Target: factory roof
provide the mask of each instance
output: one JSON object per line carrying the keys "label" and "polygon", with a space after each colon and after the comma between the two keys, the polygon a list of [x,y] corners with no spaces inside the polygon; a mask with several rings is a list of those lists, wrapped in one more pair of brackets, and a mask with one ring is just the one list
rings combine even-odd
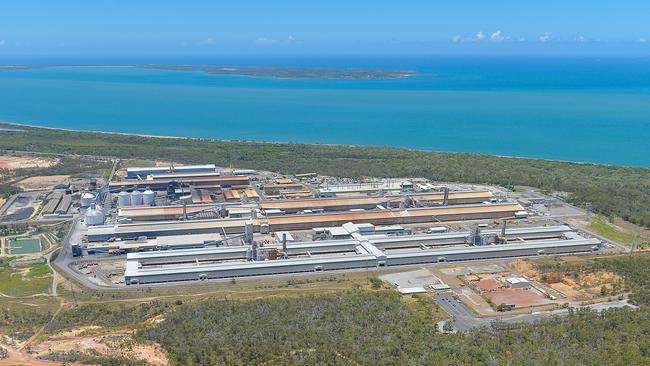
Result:
{"label": "factory roof", "polygon": [[[533,233],[540,233],[569,232],[573,230],[567,225],[560,225],[558,226],[546,226],[526,227],[506,228],[506,234],[511,235]],[[501,229],[489,229],[487,230],[481,230],[480,234],[484,235],[488,234],[493,234],[493,235],[501,233]]]}
{"label": "factory roof", "polygon": [[190,257],[214,254],[233,253],[244,253],[248,250],[248,246],[234,246],[230,247],[214,247],[190,249],[182,249],[170,251],[157,251],[141,252],[127,253],[127,260],[142,260],[156,258],[171,258]]}
{"label": "factory roof", "polygon": [[416,257],[426,255],[439,255],[441,256],[462,253],[471,253],[492,252],[516,250],[539,249],[565,247],[580,245],[599,245],[601,242],[597,239],[560,240],[537,242],[533,243],[509,244],[461,247],[428,249],[424,250],[412,249],[392,250],[387,255],[388,258],[411,257]]}
{"label": "factory roof", "polygon": [[375,260],[375,255],[363,255],[356,254],[350,255],[323,256],[291,259],[285,259],[265,261],[241,261],[211,264],[206,264],[186,266],[179,265],[172,268],[164,267],[166,268],[139,268],[137,260],[128,260],[124,277],[136,277],[186,273],[200,273],[218,270],[226,271],[247,268],[268,268],[289,266],[296,265],[317,265],[329,263],[361,262],[366,261],[370,262]]}
{"label": "factory roof", "polygon": [[[256,225],[267,223],[271,225],[312,224],[319,225],[325,223],[372,220],[395,220],[413,218],[430,218],[432,222],[437,216],[450,215],[458,215],[480,213],[494,213],[518,211],[523,208],[517,203],[497,203],[493,204],[483,204],[421,208],[402,210],[367,211],[361,212],[296,215],[277,216],[253,220]],[[187,229],[232,228],[244,226],[245,221],[240,219],[209,219],[205,220],[175,221],[118,224],[114,226],[108,225],[89,227],[88,234],[130,233],[150,231],[165,231]]]}
{"label": "factory roof", "polygon": [[449,206],[426,208],[419,208],[395,211],[386,210],[382,211],[373,211],[304,215],[291,215],[267,218],[266,220],[271,225],[298,223],[313,223],[328,222],[373,220],[429,216],[434,220],[437,215],[484,213],[500,212],[507,211],[518,211],[523,209],[520,204],[512,203],[482,204],[471,205]]}
{"label": "factory roof", "polygon": [[174,181],[191,184],[206,183],[235,182],[246,183],[250,182],[250,178],[246,176],[229,176],[227,177],[221,176],[215,177],[191,178],[171,179],[149,180],[136,180],[138,179],[125,180],[118,182],[110,182],[108,186],[115,187],[146,186],[152,184],[168,184]]}
{"label": "factory roof", "polygon": [[[172,166],[165,166],[163,167],[131,167],[127,168],[127,172],[131,173],[146,172],[166,172],[172,170]],[[173,171],[201,170],[215,170],[216,166],[213,164],[207,164],[203,165],[194,165],[178,166],[174,166]]]}
{"label": "factory roof", "polygon": [[[494,196],[492,192],[488,191],[450,191],[447,197],[451,200],[455,199],[472,198],[493,198]],[[422,193],[408,195],[413,199],[416,200],[442,200],[444,197],[444,192],[435,192],[433,193]]]}

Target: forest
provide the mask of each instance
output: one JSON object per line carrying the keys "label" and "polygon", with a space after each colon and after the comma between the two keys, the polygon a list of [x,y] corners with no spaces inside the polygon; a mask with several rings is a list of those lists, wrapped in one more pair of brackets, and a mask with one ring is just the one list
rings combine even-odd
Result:
{"label": "forest", "polygon": [[177,365],[321,364],[404,365],[645,365],[650,363],[650,278],[647,269],[650,265],[650,254],[592,260],[578,268],[565,267],[566,271],[608,269],[623,276],[626,289],[639,310],[629,308],[608,310],[600,313],[586,309],[572,310],[567,317],[556,317],[531,324],[508,324],[493,322],[491,326],[468,332],[448,335],[439,333],[427,312],[411,312],[398,293],[388,290],[356,290],[334,295],[330,294],[287,298],[270,298],[247,301],[212,300],[179,306],[164,316],[166,321],[140,329],[139,339],[158,342],[166,350],[172,362]]}
{"label": "forest", "polygon": [[[568,192],[570,202],[610,217],[618,216],[633,223],[650,227],[650,169],[564,162],[533,159],[498,157],[478,154],[429,152],[394,148],[286,143],[267,143],[200,139],[160,138],[118,134],[69,131],[21,126],[19,131],[0,131],[0,145],[5,152],[20,151],[138,159],[155,159],[185,163],[213,163],[218,165],[267,170],[290,174],[313,172],[325,175],[348,177],[423,177],[438,181],[497,184],[509,188],[517,186],[532,186],[547,192]],[[16,126],[0,124],[0,127],[12,128]]]}

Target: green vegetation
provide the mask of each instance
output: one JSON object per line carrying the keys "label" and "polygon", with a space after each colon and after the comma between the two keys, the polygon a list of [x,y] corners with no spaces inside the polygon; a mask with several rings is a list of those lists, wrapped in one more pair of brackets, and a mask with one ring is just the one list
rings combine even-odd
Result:
{"label": "green vegetation", "polygon": [[135,326],[140,322],[161,314],[170,308],[172,305],[166,302],[160,301],[153,301],[135,304],[117,302],[109,303],[97,303],[80,305],[62,312],[51,322],[47,325],[47,331],[55,331],[63,329],[89,325],[107,327]]}
{"label": "green vegetation", "polygon": [[373,277],[371,278],[370,279],[371,286],[373,289],[377,289],[381,288],[382,282],[382,280],[377,277]]}
{"label": "green vegetation", "polygon": [[13,195],[22,192],[23,190],[19,187],[14,186],[10,184],[0,184],[0,198],[8,198]]}
{"label": "green vegetation", "polygon": [[41,277],[46,276],[52,274],[52,271],[50,267],[46,263],[31,265],[30,270],[27,276],[31,278],[37,277]]}
{"label": "green vegetation", "polygon": [[[589,229],[601,236],[620,244],[628,246],[632,246],[635,239],[636,234],[621,230],[615,226],[605,217],[599,215],[592,218],[589,225]],[[648,244],[646,239],[641,239],[639,244],[642,247]]]}
{"label": "green vegetation", "polygon": [[3,258],[0,262],[0,292],[8,296],[21,297],[29,296],[37,294],[45,294],[49,293],[52,284],[51,271],[49,267],[45,264],[38,264],[21,267],[11,268],[8,265],[10,258]]}
{"label": "green vegetation", "polygon": [[229,165],[289,173],[315,172],[326,175],[352,177],[372,176],[377,177],[406,177],[419,176],[440,181],[448,181],[497,184],[512,188],[516,185],[537,187],[548,192],[560,191],[570,193],[569,201],[610,217],[619,216],[628,221],[650,227],[650,169],[498,157],[474,154],[436,153],[390,148],[295,144],[283,144],[225,141],[156,138],[102,133],[77,132],[26,127],[21,127],[24,131],[0,131],[0,145],[6,152],[26,150],[43,153],[56,153],[113,157],[129,159],[148,159],[171,160],[187,163],[200,163],[211,162],[223,166]]}
{"label": "green vegetation", "polygon": [[51,318],[59,305],[58,300],[51,297],[36,297],[24,300],[0,298],[0,334],[4,334],[18,340],[25,340],[32,336],[38,327],[45,325]]}
{"label": "green vegetation", "polygon": [[133,360],[121,357],[112,357],[100,354],[96,352],[84,353],[73,351],[68,352],[52,352],[41,358],[52,361],[61,362],[67,365],[72,363],[83,364],[109,366],[147,366],[146,362],[138,360]]}
{"label": "green vegetation", "polygon": [[200,365],[297,364],[425,365],[637,365],[650,363],[650,344],[646,333],[650,326],[649,311],[611,310],[601,314],[585,310],[572,312],[567,318],[556,318],[536,324],[507,324],[495,323],[490,327],[463,334],[445,335],[438,333],[434,322],[413,314],[394,291],[355,291],[336,295],[309,296],[298,298],[273,298],[248,301],[211,301],[177,307],[162,323],[139,330],[139,337],[161,343],[174,365]]}

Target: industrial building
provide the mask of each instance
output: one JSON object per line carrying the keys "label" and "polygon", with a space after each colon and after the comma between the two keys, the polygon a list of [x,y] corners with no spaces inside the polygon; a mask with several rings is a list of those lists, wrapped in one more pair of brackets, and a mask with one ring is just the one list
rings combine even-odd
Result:
{"label": "industrial building", "polygon": [[156,167],[133,167],[127,168],[127,178],[132,179],[143,179],[148,176],[157,174],[188,173],[214,173],[217,167],[213,164],[207,164],[205,165],[174,166]]}
{"label": "industrial building", "polygon": [[[178,281],[199,280],[281,274],[360,269],[374,269],[382,267],[462,261],[553,255],[579,253],[591,253],[600,249],[600,241],[596,239],[562,239],[527,243],[478,246],[466,246],[424,249],[416,248],[387,250],[383,251],[367,240],[360,240],[353,251],[347,251],[343,253],[299,256],[294,258],[289,253],[282,253],[283,257],[272,259],[265,257],[261,260],[253,260],[250,253],[255,252],[282,251],[276,247],[268,248],[258,248],[253,246],[230,247],[151,253],[134,253],[128,255],[124,277],[126,285]],[[282,244],[289,251],[290,244]],[[337,244],[320,243],[325,246]],[[240,259],[243,254],[247,259]]]}
{"label": "industrial building", "polygon": [[[340,226],[348,222],[359,223],[370,223],[374,225],[388,225],[436,222],[459,220],[466,220],[525,217],[525,213],[522,206],[515,202],[505,202],[468,205],[446,206],[427,208],[416,208],[401,210],[383,210],[358,212],[326,213],[298,215],[286,215],[256,218],[252,219],[254,230],[258,232],[269,232],[295,230],[307,230],[317,227]],[[153,237],[168,235],[212,233],[238,234],[244,232],[245,219],[219,219],[184,221],[170,221],[120,224],[95,226],[88,228],[87,235],[87,241],[105,241],[112,238],[131,239],[142,236]]]}

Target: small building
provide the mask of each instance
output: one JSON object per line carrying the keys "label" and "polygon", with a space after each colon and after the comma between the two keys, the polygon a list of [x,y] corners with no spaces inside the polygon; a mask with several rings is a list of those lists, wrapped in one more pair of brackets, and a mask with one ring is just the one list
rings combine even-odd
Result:
{"label": "small building", "polygon": [[399,287],[401,288],[398,288],[399,293],[403,295],[410,295],[415,294],[426,293],[426,289],[423,287],[413,287],[405,288]]}
{"label": "small building", "polygon": [[513,277],[505,279],[507,284],[509,288],[530,288],[531,286],[530,282],[526,279],[522,277]]}
{"label": "small building", "polygon": [[440,283],[436,284],[433,284],[429,286],[435,291],[444,292],[442,291],[447,291],[451,290],[450,286],[444,283]]}

